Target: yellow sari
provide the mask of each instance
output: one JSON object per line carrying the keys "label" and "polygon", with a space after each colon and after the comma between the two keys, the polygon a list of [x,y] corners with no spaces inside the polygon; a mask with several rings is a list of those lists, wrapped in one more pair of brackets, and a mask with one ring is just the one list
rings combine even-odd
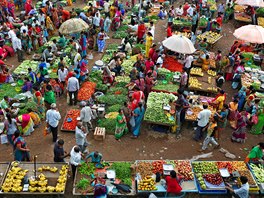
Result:
{"label": "yellow sari", "polygon": [[153,37],[152,36],[148,36],[147,34],[146,39],[146,49],[145,47],[146,54],[146,58],[150,57],[149,56],[149,51],[152,45],[153,41]]}
{"label": "yellow sari", "polygon": [[46,27],[48,31],[49,36],[50,35],[53,35],[55,30],[55,27],[49,16],[46,16]]}

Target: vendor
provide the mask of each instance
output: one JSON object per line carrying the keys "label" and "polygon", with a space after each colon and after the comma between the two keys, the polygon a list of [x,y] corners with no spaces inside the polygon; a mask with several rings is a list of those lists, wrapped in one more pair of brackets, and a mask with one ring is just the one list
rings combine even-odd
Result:
{"label": "vendor", "polygon": [[208,43],[207,42],[207,38],[204,38],[199,44],[199,49],[202,51],[207,51]]}
{"label": "vendor", "polygon": [[180,186],[178,181],[176,172],[173,169],[170,173],[170,176],[167,176],[166,179],[167,192],[169,195],[170,196],[174,196],[180,194],[182,190],[181,186]]}
{"label": "vendor", "polygon": [[4,96],[4,97],[0,103],[0,108],[6,110],[10,110],[11,104],[18,101],[18,100],[7,97],[9,96]]}
{"label": "vendor", "polygon": [[201,58],[202,60],[202,68],[205,72],[206,71],[209,69],[210,62],[210,58],[208,54],[204,57],[206,58]]}
{"label": "vendor", "polygon": [[263,154],[264,146],[264,142],[260,142],[259,144],[252,148],[252,149],[247,157],[246,156],[245,162],[254,163],[263,163]]}
{"label": "vendor", "polygon": [[67,40],[62,34],[59,34],[60,37],[57,43],[58,48],[62,48],[66,47],[68,41]]}
{"label": "vendor", "polygon": [[220,90],[219,94],[217,94],[217,95],[212,101],[211,105],[216,106],[217,109],[220,110],[222,109],[224,104],[226,100],[226,94],[224,90]]}
{"label": "vendor", "polygon": [[234,189],[231,187],[233,186],[227,183],[228,186],[224,187],[227,189],[233,194],[234,194],[234,197],[241,198],[245,198],[249,197],[249,186],[247,177],[243,176],[242,176],[238,179],[240,179],[242,185],[241,186],[239,189]]}
{"label": "vendor", "polygon": [[39,71],[39,82],[40,84],[43,80],[44,81],[46,75],[48,75],[48,71],[46,67],[40,66]]}
{"label": "vendor", "polygon": [[53,47],[49,46],[43,51],[42,55],[42,59],[43,58],[45,62],[48,62],[48,59],[53,57],[53,54],[51,52],[52,48]]}
{"label": "vendor", "polygon": [[94,163],[100,163],[102,159],[102,154],[97,151],[93,152],[91,152],[87,157],[86,155],[86,160],[90,158],[91,158],[91,162]]}

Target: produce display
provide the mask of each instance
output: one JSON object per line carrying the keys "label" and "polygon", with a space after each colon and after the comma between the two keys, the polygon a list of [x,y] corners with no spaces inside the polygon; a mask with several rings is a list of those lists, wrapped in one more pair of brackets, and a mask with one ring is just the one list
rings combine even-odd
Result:
{"label": "produce display", "polygon": [[207,73],[207,74],[212,76],[214,77],[218,74],[216,72],[212,70],[208,70]]}
{"label": "produce display", "polygon": [[202,68],[198,68],[194,67],[192,69],[191,67],[190,73],[191,75],[204,76],[204,74],[202,70]]}
{"label": "produce display", "polygon": [[75,129],[77,125],[78,121],[77,118],[80,117],[80,110],[78,109],[72,109],[68,111],[65,117],[61,130],[64,131],[75,131]]}
{"label": "produce display", "polygon": [[[186,120],[190,120],[194,121],[197,120],[199,112],[203,110],[202,107],[202,105],[198,106],[193,106],[188,109],[186,113],[185,118]],[[212,114],[212,116],[214,115],[215,111],[215,110],[212,106],[208,106],[208,109],[211,110]]]}
{"label": "produce display", "polygon": [[130,81],[130,77],[128,76],[117,76],[116,78],[115,76],[115,81],[118,82],[122,82],[129,83]]}
{"label": "produce display", "polygon": [[207,4],[209,7],[211,12],[212,11],[216,11],[217,9],[216,1],[214,0],[207,0]]}
{"label": "produce display", "polygon": [[244,170],[246,171],[239,171],[239,173],[242,177],[243,176],[247,177],[249,186],[252,187],[257,187],[256,181],[254,179],[250,171],[248,170]]}
{"label": "produce display", "polygon": [[152,191],[157,190],[157,187],[155,186],[155,182],[154,178],[150,177],[152,176],[148,176],[144,178],[145,179],[140,180],[138,186],[138,190],[147,191]]}
{"label": "produce display", "polygon": [[183,65],[177,61],[177,60],[172,57],[168,56],[167,55],[164,59],[163,64],[163,68],[165,68],[173,72],[182,72]]}
{"label": "produce display", "polygon": [[162,81],[158,80],[156,86],[155,84],[152,88],[152,91],[162,91],[160,92],[164,91],[165,92],[176,93],[179,88],[179,84],[167,83],[169,84],[164,84]]}
{"label": "produce display", "polygon": [[152,169],[152,163],[150,162],[143,161],[139,161],[138,163],[137,161],[136,172],[140,174],[141,178],[146,178],[147,176],[151,176],[153,174]]}
{"label": "produce display", "polygon": [[159,161],[153,161],[152,164],[152,171],[155,175],[157,172],[162,173],[163,171],[163,166],[165,163],[165,161],[161,160],[157,160]]}
{"label": "produce display", "polygon": [[191,33],[186,32],[182,32],[176,31],[173,33],[176,35],[184,36],[188,38],[191,38]]}
{"label": "produce display", "polygon": [[235,20],[245,22],[251,23],[252,20],[250,15],[247,15],[247,14],[243,12],[239,13],[235,12],[234,15]]}
{"label": "produce display", "polygon": [[257,20],[258,25],[264,27],[264,17],[258,17]]}
{"label": "produce display", "polygon": [[119,178],[117,179],[121,180],[121,182],[130,186],[132,185],[131,174],[131,163],[127,162],[113,162],[110,167],[109,169],[114,170],[115,170],[116,174],[116,178]]}
{"label": "produce display", "polygon": [[113,105],[107,108],[106,112],[108,113],[111,112],[118,112],[119,110],[122,106],[123,105],[118,104],[114,104],[116,105]]}
{"label": "produce display", "polygon": [[174,125],[175,123],[174,117],[169,114],[165,114],[163,107],[164,104],[169,104],[170,100],[174,100],[177,98],[172,94],[162,93],[150,92],[147,102],[147,108],[144,116],[144,120],[150,122],[157,123],[161,123],[170,125]]}
{"label": "produce display", "polygon": [[186,160],[176,160],[175,163],[175,168],[176,168],[178,173],[182,176],[183,176],[184,180],[187,181],[194,180],[194,173],[193,173],[190,161]]}
{"label": "produce display", "polygon": [[207,18],[205,17],[200,17],[199,19],[198,26],[201,27],[206,27],[208,22]]}
{"label": "produce display", "polygon": [[114,118],[105,118],[98,120],[98,127],[102,127],[106,129],[106,133],[109,134],[113,134],[115,133],[116,123],[116,119]]}
{"label": "produce display", "polygon": [[94,93],[95,92],[96,84],[94,82],[90,82],[86,81],[87,82],[82,83],[80,90],[79,88],[77,99],[80,101],[85,101],[89,100]]}
{"label": "produce display", "polygon": [[204,40],[202,39],[206,38],[208,43],[210,44],[214,44],[215,43],[222,37],[219,33],[210,31],[208,31],[204,32],[204,33],[197,36],[198,41],[199,40]]}
{"label": "produce display", "polygon": [[189,80],[189,88],[202,89],[201,85],[202,85],[198,80],[196,77],[190,77]]}
{"label": "produce display", "polygon": [[173,24],[177,26],[186,27],[191,27],[192,26],[192,22],[190,20],[184,19],[180,18],[182,19],[177,18],[175,19],[173,19]]}
{"label": "produce display", "polygon": [[250,164],[251,169],[256,178],[258,183],[264,183],[264,166],[262,165],[260,165]]}
{"label": "produce display", "polygon": [[38,67],[38,63],[39,64],[37,61],[29,60],[25,60],[17,67],[16,68],[13,72],[15,74],[19,75],[23,74],[27,74],[28,72],[28,68],[30,68],[33,70],[31,71],[36,71]]}
{"label": "produce display", "polygon": [[125,95],[115,95],[107,94],[102,96],[101,96],[97,98],[97,101],[102,104],[105,104],[110,106],[116,104],[122,104],[127,100],[127,96]]}
{"label": "produce display", "polygon": [[20,88],[21,87],[17,85],[15,86],[10,85],[12,84],[5,83],[1,85],[0,88],[0,100],[2,100],[5,95],[6,97],[6,95],[12,98],[17,94],[16,89],[16,87]]}
{"label": "produce display", "polygon": [[115,39],[122,39],[128,36],[128,35],[127,31],[121,31],[117,30],[119,31],[115,31],[112,37]]}
{"label": "produce display", "polygon": [[125,72],[125,74],[130,74],[130,73],[133,68],[133,66],[136,61],[129,59],[127,59],[122,62],[122,66]]}

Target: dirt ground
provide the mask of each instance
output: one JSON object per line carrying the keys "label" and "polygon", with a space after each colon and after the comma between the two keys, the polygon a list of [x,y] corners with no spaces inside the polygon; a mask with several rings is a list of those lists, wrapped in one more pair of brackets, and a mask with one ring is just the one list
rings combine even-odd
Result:
{"label": "dirt ground", "polygon": [[[94,151],[96,150],[102,153],[104,160],[119,161],[129,161],[147,159],[151,160],[158,159],[191,159],[192,157],[200,154],[198,151],[201,147],[202,142],[198,143],[192,140],[192,138],[194,131],[190,123],[185,123],[183,127],[181,139],[176,139],[175,134],[169,133],[170,134],[154,132],[148,124],[144,123],[141,128],[141,133],[139,138],[135,140],[130,138],[130,134],[125,135],[120,142],[116,141],[113,135],[107,135],[105,141],[95,141],[91,132],[88,137],[90,151]],[[53,162],[53,146],[51,134],[45,137],[42,135],[45,124],[44,121],[41,126],[35,130],[31,136],[25,138],[28,145],[31,150],[31,155],[37,155],[37,161],[42,162]],[[247,134],[247,139],[244,144],[232,143],[230,139],[232,131],[229,125],[228,125],[221,135],[220,140],[221,146],[237,156],[236,160],[244,160],[248,152],[247,150],[259,142],[264,140],[264,135],[255,135]],[[222,37],[210,51],[216,52],[219,48],[225,55],[235,39],[232,34],[237,26],[233,20],[223,25],[223,39]],[[155,43],[161,42],[166,37],[166,20],[160,21],[156,24],[155,37]],[[59,135],[65,142],[65,149],[68,153],[75,144],[75,138],[74,133],[63,132],[59,131]],[[12,147],[9,145],[0,145],[0,161],[13,161]],[[60,124],[61,125],[67,110],[71,108],[66,102],[66,96],[57,99],[57,103],[62,117]],[[228,160],[224,155],[217,150],[209,150],[206,152],[212,152],[213,156],[207,160]],[[224,87],[224,88],[228,94],[228,102],[235,92],[231,88],[231,83],[227,82]],[[91,69],[95,60],[100,60],[102,55],[94,51],[94,59],[88,62]],[[65,197],[71,197],[72,186],[72,182],[70,177],[67,187],[67,192]],[[17,66],[18,64],[16,57],[6,59],[8,63]],[[119,43],[122,41],[110,39],[107,43]],[[198,195],[191,195],[188,197],[195,197]],[[83,7],[80,3],[77,7]]]}

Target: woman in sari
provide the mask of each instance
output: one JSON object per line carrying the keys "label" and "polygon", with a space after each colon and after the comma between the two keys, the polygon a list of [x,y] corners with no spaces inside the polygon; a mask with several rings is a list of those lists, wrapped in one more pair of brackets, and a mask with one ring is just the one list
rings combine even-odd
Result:
{"label": "woman in sari", "polygon": [[137,41],[138,43],[141,42],[144,36],[146,31],[146,27],[143,21],[142,22],[141,20],[140,25],[138,25],[137,36]]}
{"label": "woman in sari", "polygon": [[250,133],[256,135],[263,134],[264,132],[264,108],[263,106],[260,108],[258,108],[258,115],[257,113],[258,119],[258,123],[252,126]]}
{"label": "woman in sari", "polygon": [[112,4],[110,7],[110,18],[113,18],[116,12],[116,9],[114,5]]}
{"label": "woman in sari", "polygon": [[38,89],[37,87],[33,87],[33,101],[37,104],[37,108],[41,119],[44,119],[45,117],[45,111],[44,98],[43,98],[41,93]]}
{"label": "woman in sari", "polygon": [[31,150],[29,150],[25,141],[23,137],[21,135],[20,137],[20,132],[18,131],[17,130],[14,134],[13,140],[14,144],[14,152],[13,150],[14,156],[14,160],[17,161],[30,161],[30,157],[29,152]]}
{"label": "woman in sari", "polygon": [[241,111],[243,112],[238,113],[237,118],[237,123],[235,131],[232,134],[231,141],[234,142],[243,143],[245,142],[246,134],[246,129],[248,117],[248,113],[245,111]]}
{"label": "woman in sari", "polygon": [[150,57],[149,56],[149,51],[152,45],[153,41],[153,37],[151,33],[149,32],[148,31],[146,38],[146,58]]}
{"label": "woman in sari", "polygon": [[144,94],[145,90],[145,82],[144,78],[139,76],[140,75],[137,75],[137,79],[135,81],[136,86],[139,87],[139,88]]}
{"label": "woman in sari", "polygon": [[222,109],[224,104],[226,100],[226,94],[224,90],[221,90],[219,94],[212,100],[213,105],[216,106],[217,110],[221,110]]}
{"label": "woman in sari", "polygon": [[230,125],[234,130],[236,126],[236,119],[238,111],[237,112],[238,108],[238,101],[239,100],[235,99],[233,101],[229,103],[229,114],[228,119],[230,123]]}
{"label": "woman in sari", "polygon": [[34,123],[31,118],[29,114],[25,114],[18,116],[16,119],[18,126],[20,126],[22,130],[21,130],[23,135],[25,136],[29,136],[34,130]]}
{"label": "woman in sari", "polygon": [[15,18],[15,14],[14,16],[15,10],[15,5],[13,0],[8,1],[8,4],[7,5],[9,14],[14,18]]}
{"label": "woman in sari", "polygon": [[142,103],[138,103],[138,107],[133,111],[133,115],[135,120],[135,125],[136,126],[132,127],[133,136],[131,137],[136,139],[137,137],[138,139],[138,137],[140,133],[140,129],[141,123],[143,119],[145,111],[144,107],[143,107]]}
{"label": "woman in sari", "polygon": [[86,52],[87,46],[87,38],[85,33],[83,31],[81,35],[80,43],[82,50],[82,54],[80,55],[85,56],[87,55],[87,50]]}
{"label": "woman in sari", "polygon": [[243,110],[246,98],[246,87],[242,87],[238,93],[237,97],[238,101],[238,111],[242,111]]}
{"label": "woman in sari", "polygon": [[40,120],[41,122],[39,115],[30,108],[28,108],[27,111],[31,118],[34,124],[34,128],[37,128],[40,124]]}
{"label": "woman in sari", "polygon": [[56,99],[54,91],[53,92],[52,87],[51,85],[47,85],[46,88],[45,92],[44,97],[45,104],[47,109],[50,109],[50,105],[53,103],[56,103]]}
{"label": "woman in sari", "polygon": [[25,31],[27,30],[23,30],[21,37],[22,46],[24,50],[28,53],[30,53],[32,50],[33,49],[31,40],[27,32]]}
{"label": "woman in sari", "polygon": [[26,14],[27,15],[33,7],[32,6],[32,1],[30,0],[26,0],[26,2],[24,6],[24,7]]}
{"label": "woman in sari", "polygon": [[54,33],[55,28],[53,23],[50,17],[48,15],[46,18],[46,27],[48,31],[48,33],[51,37]]}
{"label": "woman in sari", "polygon": [[105,45],[105,36],[106,36],[104,32],[104,29],[100,29],[102,30],[99,32],[97,40],[98,50],[99,53],[103,53],[103,52]]}
{"label": "woman in sari", "polygon": [[60,27],[59,26],[59,21],[58,12],[56,8],[55,7],[54,5],[52,9],[51,8],[52,20],[56,28]]}
{"label": "woman in sari", "polygon": [[120,109],[116,119],[116,125],[115,134],[115,138],[117,141],[121,141],[120,139],[123,135],[127,133],[128,131],[126,120],[124,113],[122,109]]}
{"label": "woman in sari", "polygon": [[149,93],[150,93],[153,86],[155,82],[152,76],[152,74],[153,73],[149,72],[146,77],[145,79],[146,87],[145,91],[146,93],[146,97],[147,97]]}

